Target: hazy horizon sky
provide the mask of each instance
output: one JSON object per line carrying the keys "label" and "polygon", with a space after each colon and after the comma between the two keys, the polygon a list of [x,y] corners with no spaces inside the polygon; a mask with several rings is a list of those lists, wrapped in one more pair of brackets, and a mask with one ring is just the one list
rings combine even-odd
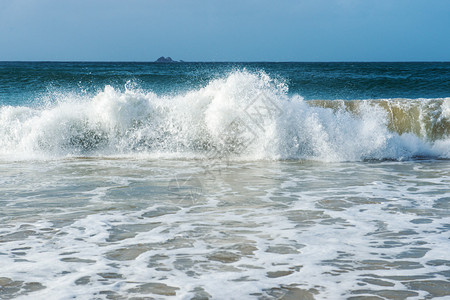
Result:
{"label": "hazy horizon sky", "polygon": [[153,61],[161,56],[170,56],[175,60],[196,61],[450,61],[450,0],[284,0],[278,1],[256,0],[227,1],[205,0],[180,1],[163,0],[0,0],[0,61]]}

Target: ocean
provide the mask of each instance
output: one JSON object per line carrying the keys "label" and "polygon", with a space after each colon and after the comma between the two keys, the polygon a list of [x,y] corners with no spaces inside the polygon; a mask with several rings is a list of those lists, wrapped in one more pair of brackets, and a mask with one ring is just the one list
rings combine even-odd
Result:
{"label": "ocean", "polygon": [[0,299],[440,299],[450,298],[450,63],[162,63],[0,62]]}

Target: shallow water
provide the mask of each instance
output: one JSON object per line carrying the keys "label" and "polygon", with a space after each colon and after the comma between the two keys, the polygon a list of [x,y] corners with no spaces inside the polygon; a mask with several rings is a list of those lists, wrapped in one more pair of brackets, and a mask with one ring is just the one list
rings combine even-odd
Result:
{"label": "shallow water", "polygon": [[344,298],[355,299],[372,296],[376,299],[419,299],[450,296],[450,259],[448,254],[450,219],[450,160],[436,160],[343,162],[329,163],[306,161],[269,161],[235,162],[204,160],[155,160],[143,158],[111,157],[75,157],[49,160],[0,161],[0,298],[67,299],[73,297],[95,299],[123,299],[137,297],[188,299],[229,299],[329,299]]}

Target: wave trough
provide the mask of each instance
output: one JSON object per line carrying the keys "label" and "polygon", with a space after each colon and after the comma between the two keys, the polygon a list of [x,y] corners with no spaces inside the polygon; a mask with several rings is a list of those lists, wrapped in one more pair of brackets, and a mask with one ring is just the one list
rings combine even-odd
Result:
{"label": "wave trough", "polygon": [[263,72],[254,73],[243,70],[233,72],[224,78],[212,80],[203,88],[175,96],[171,95],[160,96],[137,88],[126,87],[123,91],[107,86],[92,97],[69,94],[58,94],[56,103],[39,107],[7,106],[0,107],[0,156],[7,159],[56,158],[71,156],[143,156],[153,158],[259,160],[282,160],[357,161],[361,160],[408,159],[416,157],[439,158],[450,159],[450,98],[432,99],[389,99],[341,101],[333,100],[304,100],[301,96],[288,94],[288,87],[284,82],[271,78]]}

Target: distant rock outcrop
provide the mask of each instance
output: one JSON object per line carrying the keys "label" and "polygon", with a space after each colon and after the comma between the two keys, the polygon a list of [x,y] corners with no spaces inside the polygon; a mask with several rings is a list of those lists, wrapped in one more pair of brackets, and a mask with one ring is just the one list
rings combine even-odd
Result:
{"label": "distant rock outcrop", "polygon": [[164,57],[162,56],[155,61],[155,62],[162,63],[172,63],[177,62],[171,59],[173,58],[169,57]]}

